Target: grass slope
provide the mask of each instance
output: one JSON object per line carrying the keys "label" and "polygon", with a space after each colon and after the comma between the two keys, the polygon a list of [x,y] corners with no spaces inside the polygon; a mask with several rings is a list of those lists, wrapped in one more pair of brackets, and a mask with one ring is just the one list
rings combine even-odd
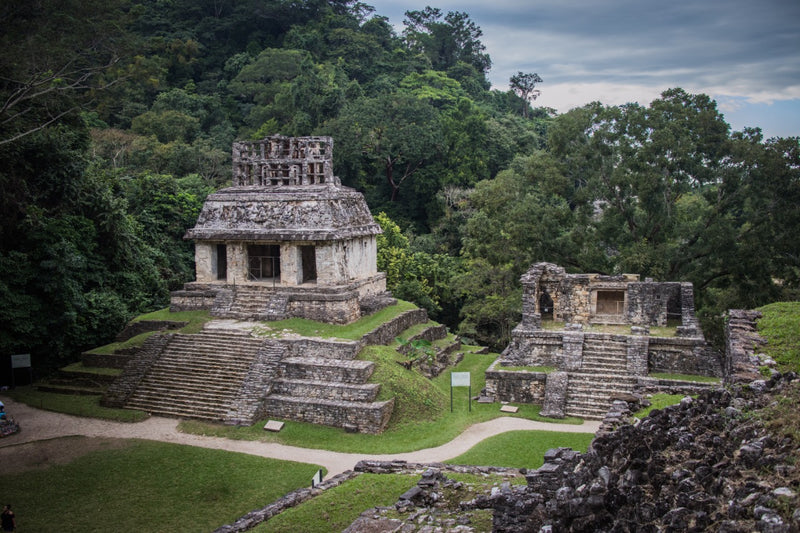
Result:
{"label": "grass slope", "polygon": [[391,474],[363,474],[339,486],[329,490],[301,505],[287,510],[251,531],[262,533],[295,533],[301,531],[305,533],[326,533],[345,530],[363,511],[376,506],[388,506],[397,501],[398,496],[414,486],[418,480],[419,476]]}
{"label": "grass slope", "polygon": [[525,430],[507,432],[487,439],[479,443],[465,453],[446,462],[451,464],[535,469],[542,466],[544,454],[549,449],[560,447],[569,447],[577,451],[585,452],[595,435],[591,434]]}
{"label": "grass slope", "polygon": [[210,531],[274,500],[290,491],[307,485],[319,466],[267,459],[242,454],[171,444],[131,440],[123,448],[92,452],[67,464],[13,475],[0,475],[5,502],[13,502],[19,531],[100,532],[114,531],[118,533],[148,531],[169,532]]}
{"label": "grass slope", "polygon": [[783,372],[790,371],[800,371],[800,302],[778,302],[757,309],[763,314],[757,325],[759,333],[769,341],[761,350],[775,360],[779,365],[779,370]]}

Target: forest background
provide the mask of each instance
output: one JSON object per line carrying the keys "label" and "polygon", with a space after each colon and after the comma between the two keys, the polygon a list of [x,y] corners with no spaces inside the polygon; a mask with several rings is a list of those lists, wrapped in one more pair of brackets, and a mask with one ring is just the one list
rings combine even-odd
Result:
{"label": "forest background", "polygon": [[193,279],[193,246],[182,237],[194,223],[207,194],[229,183],[231,142],[273,135],[331,135],[334,139],[335,174],[362,193],[385,232],[379,239],[379,269],[387,272],[389,287],[397,297],[413,301],[463,336],[500,350],[521,314],[520,276],[534,261],[552,261],[574,272],[637,273],[657,280],[694,282],[698,312],[707,336],[719,343],[724,310],[799,298],[800,286],[800,138],[764,138],[757,127],[734,133],[710,98],[671,87],[648,106],[591,104],[562,114],[534,105],[540,79],[535,73],[518,73],[507,91],[493,90],[486,77],[492,62],[480,40],[482,33],[466,12],[408,11],[400,34],[368,4],[349,0],[31,0],[0,6],[0,335],[0,354],[29,353],[41,372],[76,359],[80,351],[109,341],[133,315],[167,306],[170,291]]}

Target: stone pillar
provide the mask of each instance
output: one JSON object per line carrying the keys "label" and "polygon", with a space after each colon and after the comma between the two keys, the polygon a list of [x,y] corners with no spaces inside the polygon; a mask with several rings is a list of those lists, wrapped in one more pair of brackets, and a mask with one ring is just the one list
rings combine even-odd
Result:
{"label": "stone pillar", "polygon": [[299,247],[294,243],[280,245],[280,263],[281,285],[287,285],[294,286],[299,285],[302,281],[302,266]]}
{"label": "stone pillar", "polygon": [[196,282],[207,283],[216,281],[216,268],[215,253],[216,245],[204,242],[197,242],[195,245],[195,256]]}
{"label": "stone pillar", "polygon": [[677,329],[676,333],[678,337],[695,337],[701,335],[698,322],[696,318],[695,312],[693,292],[693,284],[684,281],[681,285],[681,306],[682,324]]}
{"label": "stone pillar", "polygon": [[627,370],[630,375],[637,376],[647,376],[648,372],[648,357],[649,337],[645,335],[637,335],[635,334],[627,337]]}
{"label": "stone pillar", "polygon": [[568,386],[568,376],[567,372],[558,371],[547,374],[545,386],[545,396],[542,409],[539,413],[543,416],[553,418],[564,418],[566,405]]}
{"label": "stone pillar", "polygon": [[237,284],[242,284],[248,282],[248,266],[246,245],[240,241],[235,243],[229,243],[227,248],[228,258],[228,275],[227,277],[228,283]]}

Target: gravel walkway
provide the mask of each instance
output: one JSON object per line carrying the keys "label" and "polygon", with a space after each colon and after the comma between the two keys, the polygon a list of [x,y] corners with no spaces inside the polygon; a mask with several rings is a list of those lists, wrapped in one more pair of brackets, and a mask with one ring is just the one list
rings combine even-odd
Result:
{"label": "gravel walkway", "polygon": [[235,440],[182,433],[177,428],[179,420],[154,416],[140,423],[124,423],[72,416],[36,409],[3,397],[6,409],[22,427],[21,433],[0,439],[0,448],[25,443],[75,435],[93,437],[146,439],[250,454],[275,459],[298,461],[324,466],[327,470],[329,477],[352,469],[359,460],[405,460],[411,462],[439,462],[458,456],[486,438],[509,431],[518,430],[545,430],[581,433],[596,433],[600,425],[598,421],[588,421],[581,425],[558,424],[532,421],[518,418],[504,417],[473,425],[453,440],[439,447],[392,455],[368,455],[302,448],[273,443]]}

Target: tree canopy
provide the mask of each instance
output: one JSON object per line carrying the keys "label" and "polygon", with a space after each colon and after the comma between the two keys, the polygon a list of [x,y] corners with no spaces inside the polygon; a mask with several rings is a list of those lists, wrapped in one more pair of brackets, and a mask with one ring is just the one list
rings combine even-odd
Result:
{"label": "tree canopy", "polygon": [[182,239],[209,192],[229,183],[231,142],[273,135],[333,135],[335,171],[346,184],[362,191],[385,232],[378,255],[395,294],[415,301],[463,335],[501,349],[520,315],[519,276],[533,261],[554,261],[573,271],[634,272],[660,279],[694,281],[700,315],[711,322],[728,306],[752,307],[779,298],[796,298],[800,282],[799,139],[765,139],[756,128],[732,133],[711,98],[671,88],[649,106],[592,104],[561,114],[534,105],[541,77],[519,71],[507,91],[492,90],[486,75],[491,67],[480,29],[465,12],[447,12],[431,7],[406,13],[400,35],[374,8],[356,0],[128,1],[29,1],[0,7],[0,188],[0,351],[32,353],[39,367],[53,367],[108,339],[134,314],[165,305],[170,291],[193,279],[193,247]]}

